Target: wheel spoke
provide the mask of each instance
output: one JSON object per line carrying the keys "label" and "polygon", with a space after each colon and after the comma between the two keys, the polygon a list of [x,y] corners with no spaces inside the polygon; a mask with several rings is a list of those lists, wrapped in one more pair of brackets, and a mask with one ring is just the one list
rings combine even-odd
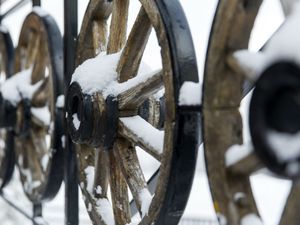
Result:
{"label": "wheel spoke", "polygon": [[106,51],[107,39],[106,35],[107,33],[107,25],[106,21],[102,20],[94,20],[92,24],[93,28],[92,26],[93,33],[92,31],[93,37],[93,44],[95,55],[99,54],[101,52]]}
{"label": "wheel spoke", "polygon": [[110,54],[116,53],[122,49],[125,43],[126,39],[127,26],[128,14],[129,0],[114,0],[113,5],[112,18],[110,28],[110,33],[108,42],[107,53]]}
{"label": "wheel spoke", "polygon": [[50,80],[49,76],[45,78],[44,78],[42,82],[36,90],[34,94],[33,95],[31,103],[32,103],[32,106],[37,107],[41,107],[45,106],[46,103],[49,98],[50,88],[50,84],[49,80]]}
{"label": "wheel spoke", "polygon": [[132,77],[136,76],[144,51],[150,35],[152,26],[150,21],[143,7],[141,8],[134,24],[127,41],[121,56],[117,69],[119,76],[119,81],[122,82],[126,81]]}
{"label": "wheel spoke", "polygon": [[26,68],[29,68],[34,62],[37,57],[39,50],[40,41],[40,37],[38,33],[33,31],[30,31],[28,35],[28,39],[27,54],[28,54],[26,58],[27,58],[26,64]]}
{"label": "wheel spoke", "polygon": [[255,172],[263,168],[264,168],[264,166],[255,154],[256,153],[252,153],[237,161],[235,164],[228,166],[228,171],[232,173],[237,174],[250,175]]}
{"label": "wheel spoke", "polygon": [[126,182],[122,174],[121,169],[119,165],[119,163],[115,157],[115,156],[114,152],[110,152],[109,157],[110,155],[110,182],[111,194],[116,225],[123,225],[129,223],[130,223],[131,219],[129,202],[128,195],[128,191]]}
{"label": "wheel spoke", "polygon": [[119,160],[122,171],[129,187],[135,200],[138,210],[143,217],[148,211],[149,205],[151,201],[151,195],[148,189],[146,180],[145,179],[141,168],[139,162],[134,145],[130,142],[125,139],[120,138],[116,142],[114,150],[118,160]]}
{"label": "wheel spoke", "polygon": [[237,174],[250,175],[254,172],[258,171],[258,170],[263,168],[263,165],[254,152],[252,144],[248,143],[247,144],[241,145],[234,145],[230,147],[227,151],[225,155],[225,160],[227,168],[229,172]]}
{"label": "wheel spoke", "polygon": [[[165,113],[165,97],[163,96],[161,97],[159,93],[158,94],[153,96],[149,98],[139,107],[138,111],[138,115],[140,116],[157,129],[161,129],[164,127],[164,123],[165,117],[164,119]],[[165,90],[160,90],[163,91]]]}
{"label": "wheel spoke", "polygon": [[139,146],[159,161],[161,160],[163,149],[164,136],[164,132],[156,129],[143,119],[139,116],[132,117],[126,117],[120,118],[119,122],[119,126],[118,130],[120,135]]}
{"label": "wheel spoke", "polygon": [[101,148],[97,148],[96,150],[96,154],[95,163],[96,164],[95,169],[94,186],[93,190],[94,192],[94,196],[97,198],[106,198],[107,196],[108,183],[109,171],[108,161],[109,161],[108,155],[107,151],[106,151]]}
{"label": "wheel spoke", "polygon": [[156,72],[153,74],[147,74],[140,76],[138,76],[129,80],[125,83],[122,84],[131,87],[127,89],[123,92],[118,95],[118,100],[119,108],[122,109],[126,108],[129,109],[136,108],[140,105],[153,94],[158,91],[163,87],[163,73],[160,69],[160,71]]}

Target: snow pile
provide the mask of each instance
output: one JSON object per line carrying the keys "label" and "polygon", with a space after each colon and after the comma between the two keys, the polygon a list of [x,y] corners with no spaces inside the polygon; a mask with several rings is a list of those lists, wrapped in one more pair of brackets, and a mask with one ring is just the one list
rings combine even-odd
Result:
{"label": "snow pile", "polygon": [[152,196],[147,188],[142,189],[139,193],[139,198],[141,202],[141,207],[142,217],[143,217],[148,214],[149,209],[153,196]]}
{"label": "snow pile", "polygon": [[249,214],[245,216],[241,219],[241,225],[263,225],[263,224],[260,218],[255,214]]}
{"label": "snow pile", "polygon": [[115,225],[114,216],[112,208],[110,202],[105,198],[101,198],[97,200],[96,205],[97,205],[96,208],[97,211],[106,225]]}
{"label": "snow pile", "polygon": [[280,60],[289,60],[298,64],[300,64],[300,47],[299,43],[300,35],[300,31],[298,27],[300,19],[300,2],[296,2],[293,6],[292,12],[287,18],[284,23],[274,35],[266,45],[262,52],[254,53],[247,50],[241,50],[234,53],[234,57],[236,58],[243,70],[245,70],[245,75],[247,75],[250,80],[256,80],[261,73],[269,66],[273,63]]}
{"label": "snow pile", "polygon": [[39,6],[34,6],[32,11],[41,17],[44,17],[48,15],[48,12],[44,10],[44,9]]}
{"label": "snow pile", "polygon": [[225,162],[227,167],[234,165],[236,163],[249,155],[253,152],[253,147],[251,142],[249,142],[242,145],[238,145],[238,144],[232,146],[226,151],[225,158]]}
{"label": "snow pile", "polygon": [[72,117],[73,119],[73,124],[76,130],[78,130],[80,126],[80,121],[76,112],[75,115],[74,113]]}
{"label": "snow pile", "polygon": [[158,154],[162,154],[163,150],[164,138],[164,131],[159,131],[161,130],[156,129],[151,125],[139,116],[135,116],[131,117],[124,117],[120,118],[120,121],[138,137],[142,139],[146,143],[156,150]]}
{"label": "snow pile", "polygon": [[84,171],[86,175],[86,188],[88,192],[92,195],[93,193],[94,177],[95,173],[94,175],[95,168],[92,166],[88,166]]}
{"label": "snow pile", "polygon": [[32,116],[33,116],[40,121],[45,125],[48,125],[49,126],[51,122],[51,114],[48,106],[43,106],[45,107],[38,107],[40,108],[34,107],[32,107],[30,108]]}
{"label": "snow pile", "polygon": [[9,101],[15,106],[24,98],[31,99],[33,95],[40,86],[42,82],[43,81],[40,81],[34,84],[31,84],[31,78],[32,68],[25,70],[15,74],[11,78],[7,79],[5,83],[1,86],[1,91],[4,99],[8,100]]}
{"label": "snow pile", "polygon": [[63,108],[65,104],[65,96],[63,95],[59,95],[57,98],[56,103],[56,107],[59,108]]}
{"label": "snow pile", "polygon": [[137,85],[147,81],[149,79],[154,75],[158,73],[158,71],[151,71],[149,67],[145,63],[141,63],[137,76],[125,82],[119,83],[117,80],[118,75],[116,71],[117,67],[120,58],[121,52],[114,54],[108,55],[104,52],[93,58],[87,60],[77,68],[72,76],[72,80],[71,83],[75,82],[79,83],[82,89],[83,93],[90,94],[101,91],[104,97],[106,97],[110,95],[115,96]]}
{"label": "snow pile", "polygon": [[180,89],[179,100],[179,105],[183,106],[184,105],[200,105],[201,103],[202,84],[189,81],[185,81],[182,85]]}
{"label": "snow pile", "polygon": [[44,155],[41,160],[41,163],[43,171],[46,171],[48,166],[49,160],[50,158],[48,154],[47,153],[45,154]]}

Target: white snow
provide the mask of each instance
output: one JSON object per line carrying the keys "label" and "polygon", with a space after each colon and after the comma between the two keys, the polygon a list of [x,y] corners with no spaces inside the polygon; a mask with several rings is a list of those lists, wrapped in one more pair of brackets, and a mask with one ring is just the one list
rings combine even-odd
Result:
{"label": "white snow", "polygon": [[182,85],[180,89],[179,100],[179,105],[183,106],[184,105],[200,105],[201,103],[202,88],[202,84],[189,81],[185,81]]}
{"label": "white snow", "polygon": [[86,175],[86,190],[91,194],[93,194],[94,177],[95,170],[96,169],[92,166],[88,166],[84,171]]}
{"label": "white snow", "polygon": [[72,117],[73,119],[73,124],[76,130],[78,130],[80,126],[80,121],[76,112],[75,115],[74,113]]}
{"label": "white snow", "polygon": [[34,12],[41,17],[44,17],[48,15],[48,12],[46,11],[42,8],[38,6],[34,6],[32,11]]}
{"label": "white snow", "polygon": [[59,95],[57,98],[56,103],[56,107],[61,108],[63,108],[65,103],[65,96],[63,95]]}
{"label": "white snow", "polygon": [[99,184],[96,188],[96,190],[95,190],[97,194],[102,194],[102,189],[100,185]]}
{"label": "white snow", "polygon": [[241,219],[241,225],[263,225],[263,224],[260,218],[255,214],[249,214],[245,216]]}
{"label": "white snow", "polygon": [[33,95],[40,85],[41,85],[42,81],[40,81],[34,84],[31,84],[31,78],[32,68],[25,70],[18,73],[17,73],[8,79],[6,81],[1,87],[1,91],[4,99],[5,99],[11,102],[15,106],[20,102],[22,98],[26,98],[31,99]]}
{"label": "white snow", "polygon": [[66,146],[66,136],[64,135],[62,135],[61,138],[62,147],[65,148]]}
{"label": "white snow", "polygon": [[157,92],[153,94],[154,99],[156,100],[160,100],[160,98],[164,96],[165,92],[165,89],[163,88],[161,89]]}
{"label": "white snow", "polygon": [[245,75],[249,76],[249,79],[253,80],[257,79],[264,69],[265,69],[273,63],[280,60],[289,60],[298,64],[300,64],[300,45],[298,44],[300,37],[300,33],[299,29],[297,29],[300,18],[300,3],[298,0],[293,6],[292,12],[286,19],[283,24],[269,41],[266,45],[262,52],[254,53],[256,52],[249,52],[246,50],[241,50],[234,53],[234,56],[245,71]]}
{"label": "white snow", "polygon": [[43,122],[44,125],[50,125],[51,119],[51,114],[49,110],[49,107],[47,106],[43,106],[45,107],[32,107],[30,108],[32,115],[40,121]]}
{"label": "white snow", "polygon": [[263,69],[265,66],[265,57],[264,53],[260,52],[250,52],[247,50],[240,50],[235,52],[234,52],[233,56],[234,56],[245,73],[245,74],[249,80],[254,81],[256,81],[261,73]]}
{"label": "white snow", "polygon": [[104,52],[93,58],[87,60],[77,68],[72,76],[72,80],[71,83],[76,82],[80,84],[83,93],[90,94],[101,91],[104,97],[110,96],[116,96],[121,93],[133,87],[146,81],[159,72],[159,70],[155,71],[151,71],[149,67],[145,63],[141,63],[137,75],[133,78],[121,83],[116,80],[118,76],[116,70],[117,66],[120,56],[120,52],[115,54],[108,55]]}
{"label": "white snow", "polygon": [[161,131],[155,128],[150,124],[139,116],[135,116],[131,117],[124,117],[120,118],[120,121],[129,129],[136,135],[140,138],[144,140],[143,141],[151,146],[156,150],[158,154],[162,154],[163,150],[164,138],[164,131]]}
{"label": "white snow", "polygon": [[97,200],[96,205],[97,205],[96,208],[97,211],[106,225],[115,225],[114,216],[111,204],[110,203],[107,198],[101,198]]}
{"label": "white snow", "polygon": [[141,207],[142,217],[143,217],[148,214],[149,208],[153,197],[150,193],[148,189],[145,188],[143,189],[139,192],[139,198],[141,202]]}
{"label": "white snow", "polygon": [[81,87],[83,92],[87,94],[92,94],[100,90],[102,90],[106,87],[113,81],[117,79],[117,74],[116,70],[118,61],[120,57],[120,53],[108,55],[104,53],[100,53],[99,55],[94,58],[86,60],[84,63],[77,67],[73,75],[72,74],[72,79],[71,83],[75,82],[79,83]]}
{"label": "white snow", "polygon": [[249,155],[253,152],[253,147],[251,142],[247,142],[246,144],[240,145],[237,144],[232,146],[226,151],[225,158],[225,162],[227,167],[234,165],[236,163]]}
{"label": "white snow", "polygon": [[293,160],[300,156],[300,132],[293,134],[286,133],[274,131],[275,130],[270,130],[269,132],[268,130],[267,140],[270,145],[271,145],[273,150],[276,155],[278,160],[282,162]]}
{"label": "white snow", "polygon": [[50,158],[48,154],[46,154],[42,157],[41,162],[41,164],[44,171],[46,171],[48,166],[49,158]]}

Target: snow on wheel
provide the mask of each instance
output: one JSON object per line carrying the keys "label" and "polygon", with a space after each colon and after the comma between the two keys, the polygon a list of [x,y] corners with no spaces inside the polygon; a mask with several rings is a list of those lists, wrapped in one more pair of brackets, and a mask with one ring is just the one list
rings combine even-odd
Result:
{"label": "snow on wheel", "polygon": [[33,12],[28,15],[25,20],[22,27],[15,55],[15,75],[4,84],[3,88],[4,98],[12,103],[15,108],[15,120],[14,122],[16,159],[24,191],[29,199],[33,202],[37,202],[54,197],[59,189],[63,176],[63,160],[61,143],[62,129],[62,121],[63,117],[62,110],[56,107],[57,102],[63,92],[63,67],[62,63],[63,59],[62,38],[58,28],[53,18],[39,8],[34,8]]}
{"label": "snow on wheel", "polygon": [[[76,146],[80,185],[88,212],[94,224],[118,225],[133,224],[177,224],[184,210],[193,180],[199,137],[199,115],[200,93],[195,56],[188,26],[180,5],[177,1],[139,1],[140,9],[127,38],[127,20],[131,15],[130,7],[135,1],[121,0],[108,1],[104,0],[91,0],[87,9],[79,36],[77,50],[77,68],[73,74],[67,97],[67,112],[68,130]],[[151,62],[158,58],[160,65],[157,71],[145,67],[144,58],[151,35],[151,31],[159,49],[157,58],[152,58]],[[149,160],[155,160],[158,168],[153,171],[154,174],[146,174],[142,164]],[[180,91],[184,83],[191,87],[193,95],[187,96],[186,91]],[[147,159],[139,156],[147,153]]]}
{"label": "snow on wheel", "polygon": [[[249,178],[251,174],[268,165],[265,161],[258,158],[259,154],[254,153],[254,148],[258,151],[262,144],[261,134],[267,131],[266,121],[276,118],[283,123],[291,125],[290,120],[274,110],[280,109],[276,106],[281,100],[276,103],[271,111],[271,97],[275,102],[282,97],[286,100],[291,98],[292,94],[287,97],[284,92],[278,92],[279,86],[283,87],[295,82],[294,86],[299,86],[295,73],[295,64],[298,59],[294,56],[290,57],[288,52],[297,52],[299,34],[295,34],[295,24],[298,24],[300,12],[299,4],[295,8],[294,13],[285,19],[283,24],[269,40],[260,52],[255,53],[248,51],[248,44],[255,20],[261,5],[262,1],[232,1],[220,0],[217,9],[213,23],[207,55],[206,66],[204,77],[203,100],[203,124],[205,156],[210,187],[212,193],[215,209],[220,220],[232,225],[245,224],[263,224],[258,212],[256,201],[253,196]],[[253,94],[250,113],[250,125],[253,144],[243,142],[243,126],[242,119],[239,109],[242,99],[248,92],[260,75],[266,73],[270,74],[267,79],[259,80]],[[299,205],[299,185],[294,182],[279,224],[297,224],[299,220],[297,209]],[[275,141],[270,139],[270,145],[282,148],[278,143],[278,134]],[[291,155],[286,151],[282,150],[282,154]],[[293,33],[288,35],[287,29]],[[257,132],[253,136],[253,130]],[[273,95],[276,91],[277,96]]]}
{"label": "snow on wheel", "polygon": [[[1,189],[8,183],[12,176],[14,170],[14,166],[15,160],[14,151],[13,132],[8,130],[4,125],[6,116],[3,99],[1,95],[0,102],[0,111],[1,109],[0,116],[0,187]],[[6,79],[10,77],[12,73],[13,59],[14,49],[12,41],[7,29],[2,25],[0,25],[0,86],[2,86]]]}

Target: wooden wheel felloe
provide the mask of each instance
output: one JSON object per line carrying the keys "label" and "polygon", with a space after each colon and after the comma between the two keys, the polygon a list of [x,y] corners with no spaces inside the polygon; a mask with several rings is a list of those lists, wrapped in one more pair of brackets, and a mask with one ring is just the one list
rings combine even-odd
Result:
{"label": "wooden wheel felloe", "polygon": [[[191,186],[194,173],[199,134],[199,118],[198,109],[200,96],[194,106],[184,102],[179,105],[180,90],[182,85],[186,83],[194,85],[198,80],[195,56],[187,23],[178,1],[140,1],[141,7],[127,39],[126,35],[129,1],[119,0],[111,1],[99,0],[91,0],[84,18],[78,41],[77,52],[77,63],[78,67],[73,75],[67,98],[68,129],[72,138],[76,143],[80,185],[88,212],[94,224],[112,224],[123,225],[133,223],[131,206],[135,204],[141,218],[138,224],[177,224],[183,212]],[[142,59],[152,28],[159,44],[162,69],[144,74],[138,71],[142,64]],[[144,172],[141,168],[141,159],[137,157],[138,146],[159,162],[159,170],[150,182],[146,181]],[[144,118],[156,118],[148,115],[157,115],[163,122],[158,119],[152,119],[148,122],[140,116],[142,104],[148,100],[154,107],[143,107],[150,112]],[[151,96],[163,88],[165,92],[164,101],[154,100]],[[129,190],[135,203],[130,204]],[[110,28],[106,27],[111,15]],[[200,92],[198,87],[194,93]],[[163,126],[162,130],[157,129]]]}
{"label": "wooden wheel felloe", "polygon": [[[14,154],[14,150],[13,133],[5,128],[0,128],[0,187],[1,189],[8,183],[12,176],[14,169],[14,162],[15,158]],[[6,29],[6,28],[1,26],[0,29],[0,85],[4,85],[3,84],[7,78],[8,79],[12,73],[12,69],[13,57],[14,50],[12,41],[10,35]],[[1,124],[2,126],[5,119],[3,116],[3,110],[2,106],[1,108]],[[3,101],[1,97],[1,106]]]}
{"label": "wooden wheel felloe", "polygon": [[14,129],[16,134],[15,140],[16,144],[16,156],[24,191],[31,201],[36,202],[53,197],[59,189],[63,175],[63,163],[61,142],[62,130],[62,122],[63,116],[62,111],[56,108],[56,103],[57,99],[63,92],[63,71],[62,62],[63,58],[62,43],[62,38],[58,28],[52,17],[41,11],[37,11],[29,14],[24,21],[16,50],[15,63],[15,74],[11,83],[16,90],[17,98],[12,101],[15,106],[16,110]]}
{"label": "wooden wheel felloe", "polygon": [[[237,59],[235,52],[238,50],[247,49],[252,28],[262,1],[235,0],[231,1],[220,0],[216,12],[212,29],[207,55],[206,67],[204,77],[203,100],[203,126],[205,154],[209,181],[214,203],[215,209],[221,221],[227,221],[227,224],[236,225],[245,223],[251,221],[250,224],[262,224],[252,193],[249,177],[254,172],[263,167],[262,163],[252,151],[253,147],[244,145],[244,149],[239,145],[243,144],[243,129],[242,119],[239,110],[240,104],[245,92],[243,88],[247,77],[251,77]],[[296,211],[299,197],[299,185],[295,182],[288,199],[281,220],[280,224],[299,224]]]}

